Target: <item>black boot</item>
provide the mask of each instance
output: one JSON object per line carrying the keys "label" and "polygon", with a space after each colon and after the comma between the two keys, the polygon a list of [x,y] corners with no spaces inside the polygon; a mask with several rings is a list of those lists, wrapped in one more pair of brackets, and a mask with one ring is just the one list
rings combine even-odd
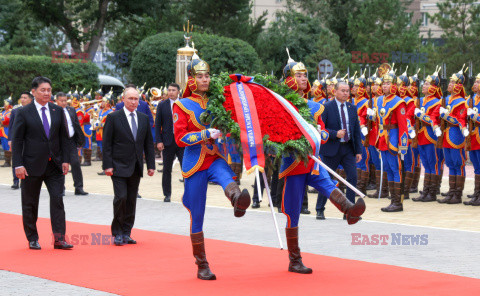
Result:
{"label": "black boot", "polygon": [[456,188],[456,176],[454,175],[449,175],[449,190],[447,193],[447,194],[444,199],[436,200],[440,203],[448,203],[449,200],[452,199],[454,194],[455,194]]}
{"label": "black boot", "polygon": [[198,232],[200,233],[195,233],[190,235],[193,249],[193,254],[196,260],[196,264],[198,267],[197,278],[204,280],[216,280],[216,276],[210,270],[208,262],[206,258],[205,250],[204,237],[203,232]]}
{"label": "black boot", "polygon": [[410,199],[409,194],[410,193],[410,189],[414,180],[414,173],[412,172],[406,172],[405,175],[405,180],[403,194],[404,192],[404,200],[406,199]]}
{"label": "black boot", "polygon": [[421,191],[420,196],[416,198],[412,198],[413,201],[424,201],[424,200],[427,196],[429,192],[432,179],[432,174],[429,174],[425,173],[424,176],[424,180],[423,191]]}
{"label": "black boot", "polygon": [[410,193],[416,193],[418,192],[418,188],[421,171],[421,167],[419,165],[417,168],[417,165],[414,169],[414,173],[413,182],[410,188]]}
{"label": "black boot", "polygon": [[351,203],[339,189],[334,189],[330,195],[329,199],[342,213],[346,214],[346,218],[349,225],[357,223],[360,219],[361,215],[365,212],[366,206],[363,198],[358,198],[355,204]]}
{"label": "black boot", "polygon": [[467,205],[471,205],[476,199],[479,195],[480,197],[480,175],[475,174],[474,189],[474,191],[472,195],[467,195],[467,197],[471,198],[471,200],[463,202],[463,204]]}
{"label": "black boot", "polygon": [[436,201],[437,199],[437,190],[438,184],[440,181],[441,177],[440,175],[430,174],[431,181],[427,190],[427,194],[425,196],[421,201],[424,202],[429,202]]}
{"label": "black boot", "polygon": [[289,259],[290,261],[288,271],[303,274],[312,274],[312,269],[307,267],[303,265],[302,258],[300,253],[300,249],[298,243],[298,226],[293,228],[286,228],[286,233],[287,243],[289,255]]}

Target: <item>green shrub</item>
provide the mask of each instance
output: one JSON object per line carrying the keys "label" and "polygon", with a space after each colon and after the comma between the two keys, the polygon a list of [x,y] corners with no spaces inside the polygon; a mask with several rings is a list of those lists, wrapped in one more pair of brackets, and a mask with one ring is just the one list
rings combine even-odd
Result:
{"label": "green shrub", "polygon": [[[162,33],[148,37],[141,42],[134,51],[131,65],[130,80],[137,85],[142,85],[145,81],[147,84],[147,88],[153,86],[158,87],[175,81],[176,61],[177,49],[184,46],[184,32],[171,32],[169,33]],[[247,75],[258,71],[260,61],[254,48],[246,42],[241,40],[207,34],[194,33],[192,38],[199,53],[200,58],[204,60],[209,64],[212,73],[226,72],[231,73],[240,72]]]}
{"label": "green shrub", "polygon": [[79,61],[61,62],[52,62],[52,57],[40,56],[4,55],[0,55],[0,99],[4,100],[12,94],[14,99],[17,100],[21,92],[31,89],[31,83],[34,78],[38,76],[45,76],[52,80],[52,94],[60,91],[67,92],[73,87],[78,86],[79,91],[85,87],[87,92],[89,89],[96,90],[100,87],[98,79],[99,70],[97,66],[90,62],[87,63]]}

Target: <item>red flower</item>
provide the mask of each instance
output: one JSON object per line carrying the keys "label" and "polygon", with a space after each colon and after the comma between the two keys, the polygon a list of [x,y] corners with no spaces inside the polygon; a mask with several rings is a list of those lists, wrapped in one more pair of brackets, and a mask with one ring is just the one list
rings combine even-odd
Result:
{"label": "red flower", "polygon": [[[291,116],[277,100],[267,91],[258,85],[252,84],[247,84],[251,91],[255,99],[255,103],[260,123],[263,138],[264,135],[269,135],[269,140],[273,142],[284,143],[289,140],[297,140],[301,138],[302,134],[300,130],[296,125]],[[225,86],[224,91],[225,102],[223,104],[224,108],[231,111],[233,120],[238,123],[233,100],[229,86]]]}

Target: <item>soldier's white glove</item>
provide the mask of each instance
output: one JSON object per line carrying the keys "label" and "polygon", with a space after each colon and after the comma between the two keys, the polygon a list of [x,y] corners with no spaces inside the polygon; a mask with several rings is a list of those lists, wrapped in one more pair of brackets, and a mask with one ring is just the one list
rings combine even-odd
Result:
{"label": "soldier's white glove", "polygon": [[440,128],[438,127],[436,128],[435,128],[434,132],[437,137],[440,137],[442,134],[442,132]]}
{"label": "soldier's white glove", "polygon": [[364,136],[367,136],[368,132],[367,126],[366,128],[365,126],[361,128],[361,131]]}
{"label": "soldier's white glove", "polygon": [[221,131],[216,129],[211,128],[207,130],[210,132],[210,137],[215,140],[215,139],[219,138],[222,134]]}
{"label": "soldier's white glove", "polygon": [[467,110],[467,115],[470,116],[476,113],[475,112],[473,109],[469,108]]}
{"label": "soldier's white glove", "polygon": [[467,128],[463,128],[462,131],[463,136],[466,137],[469,135],[469,132]]}
{"label": "soldier's white glove", "polygon": [[442,107],[440,107],[439,112],[440,110],[440,114],[443,118],[444,115],[448,113],[448,110]]}
{"label": "soldier's white glove", "polygon": [[411,139],[415,138],[416,134],[415,130],[410,130],[409,133],[409,135]]}
{"label": "soldier's white glove", "polygon": [[370,116],[375,116],[375,111],[374,113],[373,109],[369,108],[367,108],[367,115]]}
{"label": "soldier's white glove", "polygon": [[420,117],[423,113],[421,109],[417,108],[415,108],[414,113],[417,117]]}

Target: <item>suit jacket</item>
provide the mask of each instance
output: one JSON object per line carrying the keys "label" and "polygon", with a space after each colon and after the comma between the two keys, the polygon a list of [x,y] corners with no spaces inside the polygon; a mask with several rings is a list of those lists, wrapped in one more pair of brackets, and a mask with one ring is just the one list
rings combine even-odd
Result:
{"label": "suit jacket", "polygon": [[72,140],[76,147],[83,147],[83,146],[85,142],[85,137],[81,128],[78,118],[76,114],[75,108],[68,106],[66,108],[69,115],[72,121],[72,123],[74,130],[74,135],[71,140]]}
{"label": "suit jacket", "polygon": [[155,162],[153,138],[147,115],[140,112],[136,111],[138,122],[136,141],[134,137],[124,110],[119,110],[111,113],[107,116],[103,132],[103,170],[113,168],[113,175],[120,177],[130,177],[134,172],[136,164],[139,166],[141,176],[143,176],[143,155],[145,152],[145,157],[148,169],[155,169]]}
{"label": "suit jacket", "polygon": [[[325,109],[322,115],[322,119],[329,134],[329,137],[327,142],[321,146],[320,154],[324,155],[328,157],[332,157],[336,155],[340,145],[340,140],[337,136],[337,131],[342,130],[342,122],[336,100],[334,99],[324,104]],[[346,102],[347,111],[348,115],[350,140],[353,145],[354,154],[362,154],[362,147],[359,121],[356,108],[353,104]]]}
{"label": "suit jacket", "polygon": [[[150,126],[151,127],[155,126],[154,125],[154,121],[153,116],[148,103],[142,100],[139,100],[139,104],[137,108],[137,111],[141,112],[147,115],[149,120]],[[117,103],[115,107],[115,110],[120,110],[124,107],[124,103],[122,102],[118,103]]]}
{"label": "suit jacket", "polygon": [[176,145],[174,137],[173,123],[172,114],[172,109],[170,103],[170,99],[167,99],[158,104],[157,109],[155,123],[155,127],[156,143],[163,143],[165,146]]}
{"label": "suit jacket", "polygon": [[13,163],[13,167],[24,166],[30,176],[40,176],[44,174],[50,157],[60,170],[63,163],[69,163],[69,158],[68,141],[64,114],[62,108],[52,103],[48,103],[51,119],[49,136],[48,139],[44,130],[42,120],[37,111],[35,104],[31,103],[17,110],[13,127],[14,131],[12,142]]}

